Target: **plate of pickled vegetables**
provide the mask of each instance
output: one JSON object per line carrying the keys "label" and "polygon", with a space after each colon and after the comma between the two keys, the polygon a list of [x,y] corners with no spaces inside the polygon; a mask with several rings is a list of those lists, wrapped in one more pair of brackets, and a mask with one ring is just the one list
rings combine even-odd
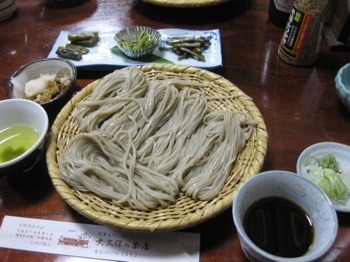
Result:
{"label": "plate of pickled vegetables", "polygon": [[[101,31],[87,30],[75,32],[65,31],[61,31],[54,44],[48,56],[49,58],[58,57],[69,59],[77,67],[83,69],[107,69],[111,67],[122,67],[134,65],[141,65],[153,63],[165,63],[180,64],[202,68],[214,68],[222,66],[222,59],[220,33],[219,29],[209,30],[189,30],[172,28],[174,29],[161,29],[157,30],[161,36],[157,47],[148,56],[140,58],[132,58],[128,56],[120,49],[120,45],[118,45],[116,35],[119,31]],[[79,44],[89,36],[93,39],[86,44]]]}
{"label": "plate of pickled vegetables", "polygon": [[350,146],[334,142],[322,142],[310,146],[303,151],[300,155],[297,162],[297,173],[309,179],[317,185],[327,194],[336,210],[342,212],[350,212]]}

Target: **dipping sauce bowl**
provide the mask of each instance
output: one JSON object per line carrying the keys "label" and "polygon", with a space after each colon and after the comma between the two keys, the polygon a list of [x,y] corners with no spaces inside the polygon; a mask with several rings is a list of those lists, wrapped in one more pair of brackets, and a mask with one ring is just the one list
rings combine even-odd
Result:
{"label": "dipping sauce bowl", "polygon": [[[335,241],[338,229],[338,221],[336,213],[331,202],[325,193],[318,187],[307,179],[292,172],[278,171],[267,171],[256,175],[249,179],[242,185],[235,196],[232,210],[234,222],[236,227],[242,250],[250,261],[281,261],[279,262],[291,261],[295,262],[316,260],[326,253],[331,247]],[[274,206],[262,205],[266,199],[276,199],[286,201],[291,204],[290,208],[282,203]],[[302,254],[297,252],[306,241],[309,241],[309,245],[305,247]],[[248,234],[254,231],[255,235]],[[285,231],[286,227],[291,230]],[[259,206],[264,208],[255,208]]]}

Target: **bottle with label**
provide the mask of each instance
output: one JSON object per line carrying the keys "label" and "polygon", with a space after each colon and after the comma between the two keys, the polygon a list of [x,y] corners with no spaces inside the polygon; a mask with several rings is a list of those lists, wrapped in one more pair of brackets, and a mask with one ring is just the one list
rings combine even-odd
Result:
{"label": "bottle with label", "polygon": [[278,51],[279,57],[286,63],[298,66],[310,66],[316,62],[320,42],[322,35],[323,27],[325,16],[325,11],[328,1],[329,0],[295,0],[286,26],[284,32]]}
{"label": "bottle with label", "polygon": [[268,10],[270,21],[274,23],[276,25],[281,27],[285,27],[287,23],[289,16],[290,15],[294,0],[270,0],[269,6],[269,10]]}

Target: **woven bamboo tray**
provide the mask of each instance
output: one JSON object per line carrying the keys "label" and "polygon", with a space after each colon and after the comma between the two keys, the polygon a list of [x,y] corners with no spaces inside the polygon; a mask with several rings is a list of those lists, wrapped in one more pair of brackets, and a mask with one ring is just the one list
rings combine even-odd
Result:
{"label": "woven bamboo tray", "polygon": [[185,8],[191,8],[209,6],[217,5],[223,3],[227,2],[232,0],[142,0],[143,2],[160,6],[170,7]]}
{"label": "woven bamboo tray", "polygon": [[78,128],[76,120],[71,114],[77,103],[91,94],[98,81],[91,83],[74,96],[63,108],[55,120],[51,129],[46,159],[50,177],[57,191],[70,206],[85,216],[97,223],[128,231],[151,232],[170,231],[177,230],[197,225],[212,218],[231,207],[235,195],[240,186],[249,178],[260,172],[267,152],[268,136],[262,115],[251,99],[238,88],[223,77],[203,69],[186,66],[170,64],[153,64],[140,67],[149,81],[160,74],[168,78],[177,77],[186,80],[198,81],[206,84],[205,95],[210,96],[219,96],[238,95],[233,99],[221,99],[209,100],[209,110],[241,110],[247,113],[250,118],[258,122],[251,137],[243,151],[238,156],[232,171],[224,186],[217,196],[210,201],[197,201],[181,194],[177,202],[168,207],[150,211],[135,210],[125,206],[118,206],[91,193],[80,192],[71,188],[61,178],[57,163],[61,153],[68,141],[78,133]]}

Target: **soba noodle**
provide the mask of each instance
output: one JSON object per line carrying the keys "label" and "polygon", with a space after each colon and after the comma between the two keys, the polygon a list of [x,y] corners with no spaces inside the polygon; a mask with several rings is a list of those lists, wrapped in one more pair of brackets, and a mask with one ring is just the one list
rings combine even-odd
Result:
{"label": "soba noodle", "polygon": [[114,72],[101,79],[90,96],[85,100],[77,103],[75,114],[81,133],[71,139],[62,153],[58,163],[62,178],[71,186],[77,190],[92,192],[101,197],[109,199],[118,204],[128,205],[136,209],[146,210],[164,207],[175,202],[181,192],[195,199],[209,200],[215,197],[222,188],[231,171],[237,156],[243,149],[252,132],[255,122],[251,120],[242,112],[218,111],[212,112],[208,110],[208,102],[202,89],[204,84],[177,79],[157,79],[147,82],[142,71],[136,67],[128,67]]}

